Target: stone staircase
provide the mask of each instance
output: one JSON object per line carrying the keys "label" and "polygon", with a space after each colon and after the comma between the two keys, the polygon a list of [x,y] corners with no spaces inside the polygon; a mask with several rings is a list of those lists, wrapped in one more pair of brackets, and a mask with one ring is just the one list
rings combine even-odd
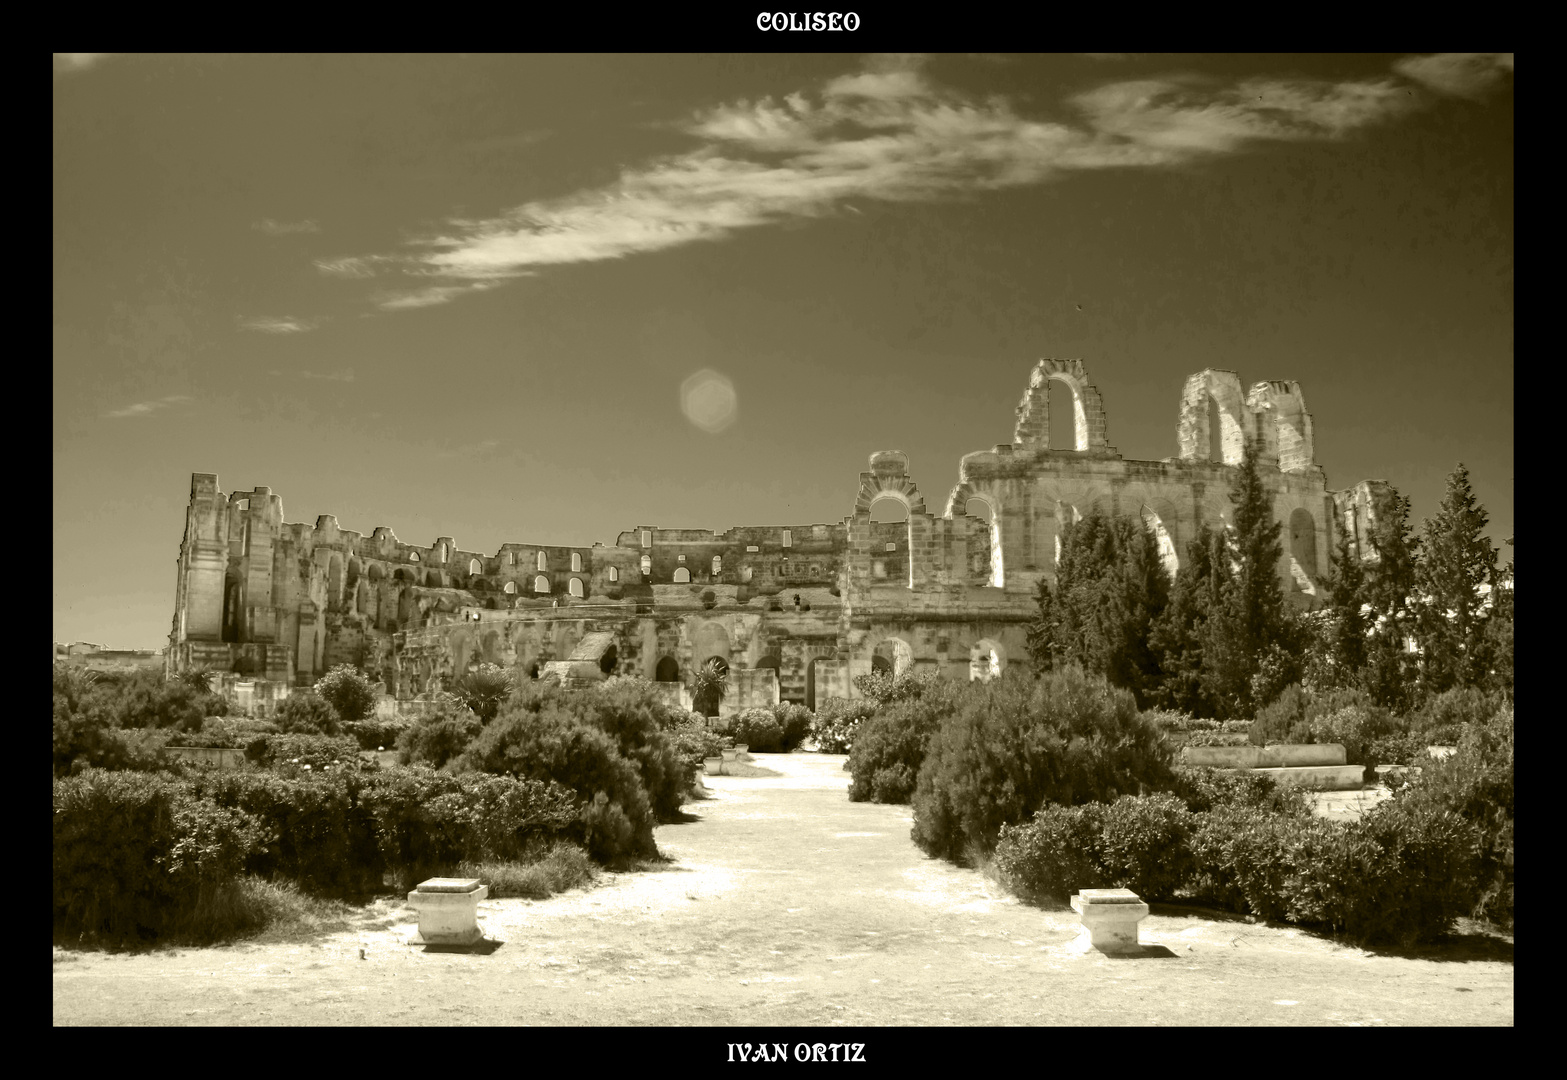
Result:
{"label": "stone staircase", "polygon": [[1279,785],[1317,790],[1359,790],[1365,783],[1365,766],[1345,764],[1346,752],[1343,744],[1265,745],[1186,747],[1181,748],[1181,762],[1187,765],[1232,769],[1243,769],[1273,776]]}

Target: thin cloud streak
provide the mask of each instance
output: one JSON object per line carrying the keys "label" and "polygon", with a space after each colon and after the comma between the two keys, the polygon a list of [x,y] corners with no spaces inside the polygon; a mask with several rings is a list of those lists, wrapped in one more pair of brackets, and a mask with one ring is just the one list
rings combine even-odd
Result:
{"label": "thin cloud streak", "polygon": [[69,74],[84,71],[96,65],[114,54],[108,53],[53,53],[53,74]]}
{"label": "thin cloud streak", "polygon": [[322,272],[345,277],[371,276],[383,269],[439,280],[407,292],[382,292],[375,300],[383,311],[432,306],[546,266],[614,259],[728,237],[743,229],[852,211],[849,200],[929,201],[1046,182],[1074,172],[1116,168],[1172,168],[1211,156],[1238,153],[1256,143],[1338,139],[1428,105],[1398,75],[1426,85],[1480,87],[1500,63],[1431,57],[1399,62],[1396,75],[1342,82],[1256,78],[1226,85],[1187,76],[1111,82],[1069,99],[1076,122],[1033,120],[1019,116],[1004,98],[973,99],[931,83],[914,59],[879,60],[875,69],[829,80],[818,92],[727,104],[693,117],[681,129],[700,140],[696,149],[625,170],[616,184],[550,201],[533,201],[494,218],[450,221],[444,233],[415,242],[410,254],[317,261]]}
{"label": "thin cloud streak", "polygon": [[166,397],[132,404],[122,409],[109,412],[103,415],[110,418],[124,418],[147,415],[160,409],[166,408],[176,404],[193,400],[189,395],[171,395]]}
{"label": "thin cloud streak", "polygon": [[270,235],[283,235],[307,233],[317,233],[321,231],[320,226],[313,220],[309,219],[297,222],[281,222],[268,218],[264,218],[252,223],[252,228]]}
{"label": "thin cloud streak", "polygon": [[322,320],[303,320],[288,316],[283,317],[259,317],[239,320],[239,329],[272,334],[287,334],[307,332],[318,327]]}
{"label": "thin cloud streak", "polygon": [[1395,63],[1394,68],[1402,75],[1421,84],[1438,93],[1465,98],[1477,98],[1498,85],[1514,68],[1514,53],[1452,53],[1408,58]]}

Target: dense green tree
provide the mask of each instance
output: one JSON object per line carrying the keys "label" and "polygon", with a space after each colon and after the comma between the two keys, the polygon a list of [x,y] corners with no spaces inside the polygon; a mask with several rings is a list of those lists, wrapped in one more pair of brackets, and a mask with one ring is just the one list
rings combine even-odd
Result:
{"label": "dense green tree", "polygon": [[1374,518],[1367,537],[1374,558],[1365,565],[1365,594],[1371,606],[1371,626],[1361,684],[1376,703],[1403,715],[1416,703],[1417,659],[1409,650],[1408,643],[1415,633],[1412,599],[1415,588],[1415,564],[1420,545],[1418,537],[1409,536],[1408,519],[1411,503],[1406,496],[1394,495],[1376,504]]}
{"label": "dense green tree", "polygon": [[1204,682],[1203,642],[1207,621],[1221,597],[1227,574],[1228,559],[1223,536],[1204,523],[1188,545],[1186,559],[1172,583],[1169,603],[1150,629],[1149,645],[1160,663],[1161,679],[1158,695],[1160,707],[1204,717],[1213,717],[1217,710]]}
{"label": "dense green tree", "polygon": [[1307,681],[1319,689],[1326,690],[1358,686],[1367,662],[1367,638],[1370,628],[1367,604],[1365,570],[1346,530],[1338,523],[1335,529],[1336,543],[1328,574],[1317,581],[1325,602],[1314,615],[1306,669]]}
{"label": "dense green tree", "polygon": [[314,686],[315,693],[333,707],[341,721],[345,723],[355,723],[366,718],[373,712],[378,695],[378,685],[350,664],[334,666]]}
{"label": "dense green tree", "polygon": [[1150,705],[1161,684],[1158,660],[1148,641],[1151,627],[1168,604],[1170,583],[1159,554],[1156,538],[1140,519],[1107,516],[1096,509],[1080,521],[1063,527],[1054,591],[1042,583],[1038,595],[1038,611],[1028,633],[1035,670],[1044,671],[1064,662],[1079,665],[1134,693],[1140,707]]}
{"label": "dense green tree", "polygon": [[1203,680],[1221,719],[1249,719],[1254,715],[1259,689],[1253,679],[1264,671],[1264,660],[1270,661],[1266,682],[1279,690],[1291,680],[1284,666],[1300,647],[1295,620],[1289,615],[1277,571],[1283,556],[1282,525],[1275,519],[1272,495],[1264,485],[1258,463],[1256,442],[1249,439],[1229,496],[1234,507],[1233,528],[1225,537],[1230,573],[1207,620],[1203,641]]}
{"label": "dense green tree", "polygon": [[1466,467],[1460,463],[1448,479],[1446,493],[1437,514],[1423,523],[1420,553],[1415,565],[1415,591],[1418,598],[1415,621],[1416,636],[1421,649],[1422,689],[1427,693],[1439,693],[1455,686],[1477,686],[1488,677],[1486,626],[1489,613],[1481,586],[1493,586],[1498,579],[1497,550],[1483,533],[1489,517],[1472,492]]}
{"label": "dense green tree", "polygon": [[[1507,566],[1499,572],[1491,593],[1492,610],[1486,626],[1486,642],[1489,665],[1489,674],[1486,684],[1487,689],[1504,694],[1510,701],[1513,697],[1514,643],[1514,562],[1510,557]],[[1513,545],[1513,538],[1509,537],[1505,542],[1510,549]]]}

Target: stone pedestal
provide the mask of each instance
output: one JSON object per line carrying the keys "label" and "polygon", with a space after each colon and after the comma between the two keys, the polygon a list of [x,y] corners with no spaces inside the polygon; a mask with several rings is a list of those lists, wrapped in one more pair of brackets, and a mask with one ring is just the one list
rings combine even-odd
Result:
{"label": "stone pedestal", "polygon": [[432,878],[420,883],[408,896],[409,904],[420,914],[418,931],[408,943],[412,945],[472,945],[481,940],[482,934],[477,924],[477,903],[487,896],[488,888],[477,879]]}
{"label": "stone pedestal", "polygon": [[704,759],[705,771],[707,775],[720,775],[723,757],[710,757]]}
{"label": "stone pedestal", "polygon": [[1078,943],[1085,950],[1091,948],[1107,953],[1136,951],[1139,947],[1138,929],[1140,921],[1149,914],[1148,905],[1129,889],[1085,889],[1070,898],[1071,907],[1079,913],[1082,927]]}

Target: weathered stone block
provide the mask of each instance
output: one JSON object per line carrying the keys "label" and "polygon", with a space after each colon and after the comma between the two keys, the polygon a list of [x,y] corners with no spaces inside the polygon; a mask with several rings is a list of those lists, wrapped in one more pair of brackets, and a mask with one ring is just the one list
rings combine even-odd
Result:
{"label": "weathered stone block", "polygon": [[1149,906],[1128,888],[1110,889],[1085,889],[1070,898],[1071,907],[1079,913],[1082,928],[1078,941],[1079,947],[1109,953],[1136,951],[1139,947],[1139,923],[1149,912]]}

